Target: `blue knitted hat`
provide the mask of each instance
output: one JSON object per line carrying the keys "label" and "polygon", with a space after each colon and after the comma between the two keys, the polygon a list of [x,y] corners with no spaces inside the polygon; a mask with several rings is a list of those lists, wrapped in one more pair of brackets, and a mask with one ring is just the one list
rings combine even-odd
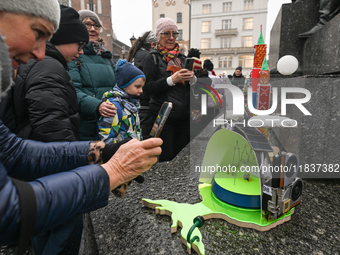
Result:
{"label": "blue knitted hat", "polygon": [[130,85],[136,80],[139,78],[143,78],[146,79],[146,78],[143,72],[138,68],[125,60],[120,59],[117,63],[116,75],[117,77],[117,86],[121,88],[122,89]]}

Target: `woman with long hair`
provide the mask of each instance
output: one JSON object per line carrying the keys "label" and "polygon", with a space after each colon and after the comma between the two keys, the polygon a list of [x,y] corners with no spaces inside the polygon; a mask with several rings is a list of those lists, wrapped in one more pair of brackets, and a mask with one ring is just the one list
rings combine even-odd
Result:
{"label": "woman with long hair", "polygon": [[[145,58],[149,55],[150,50],[156,45],[157,41],[155,34],[151,31],[147,31],[142,36],[138,38],[130,49],[127,60],[132,63],[142,71],[143,71],[143,67]],[[141,107],[139,111],[140,123],[141,126],[143,139],[147,139],[152,128],[154,120],[149,111],[149,105],[150,97],[144,90],[140,100]]]}

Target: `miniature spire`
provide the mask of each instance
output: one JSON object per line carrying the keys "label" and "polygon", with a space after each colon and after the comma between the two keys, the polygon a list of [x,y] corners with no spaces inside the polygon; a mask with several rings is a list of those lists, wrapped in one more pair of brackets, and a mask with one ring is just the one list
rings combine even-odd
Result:
{"label": "miniature spire", "polygon": [[262,24],[260,27],[260,36],[258,40],[258,43],[256,44],[265,44],[263,37],[262,30]]}
{"label": "miniature spire", "polygon": [[265,71],[269,70],[266,58],[265,56],[261,69],[262,70],[267,70]]}

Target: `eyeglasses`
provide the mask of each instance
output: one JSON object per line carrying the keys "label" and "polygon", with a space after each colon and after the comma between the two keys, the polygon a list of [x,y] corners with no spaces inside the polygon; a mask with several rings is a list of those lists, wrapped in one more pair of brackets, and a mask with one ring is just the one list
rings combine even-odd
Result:
{"label": "eyeglasses", "polygon": [[176,39],[179,34],[178,32],[162,32],[161,34],[165,36],[166,38],[170,38],[172,34],[172,37]]}
{"label": "eyeglasses", "polygon": [[85,42],[80,42],[79,41],[78,46],[79,44],[78,51],[84,50],[83,49],[87,43]]}
{"label": "eyeglasses", "polygon": [[95,30],[99,30],[101,27],[101,25],[89,23],[84,23],[84,25],[88,28],[86,29],[91,29],[92,25],[95,29]]}

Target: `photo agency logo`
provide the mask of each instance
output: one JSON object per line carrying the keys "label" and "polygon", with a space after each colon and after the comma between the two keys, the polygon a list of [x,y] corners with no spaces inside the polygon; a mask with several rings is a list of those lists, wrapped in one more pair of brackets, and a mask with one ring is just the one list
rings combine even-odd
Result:
{"label": "photo agency logo", "polygon": [[[201,94],[201,114],[203,115],[207,115],[207,96],[209,95],[212,99],[215,105],[216,108],[218,104],[217,104],[216,100],[217,99],[222,108],[223,106],[222,101],[218,93],[214,88],[207,84],[206,83],[198,82],[200,84],[204,85],[206,88],[199,87],[199,89],[205,92],[207,94]],[[215,96],[214,98],[214,94]]]}
{"label": "photo agency logo", "polygon": [[[253,94],[252,89],[250,86],[247,90],[247,103],[249,112],[257,116],[251,118],[247,121],[240,122],[234,124],[242,124],[249,127],[297,127],[297,121],[286,117],[282,117],[275,115],[269,115],[276,111],[278,103],[278,88],[274,87],[272,89],[272,103],[271,108],[264,110],[254,108],[253,99]],[[297,87],[295,88],[283,87],[281,90],[281,111],[280,115],[285,116],[287,115],[287,105],[294,105],[305,115],[312,115],[302,104],[309,102],[311,98],[311,94],[309,90]],[[226,89],[230,91],[233,99],[232,116],[243,116],[245,108],[244,105],[244,95],[241,89],[236,86],[228,84],[218,84],[214,87],[217,89]],[[207,95],[202,94],[201,103],[201,109],[202,115],[207,115]],[[232,119],[213,119],[213,126],[220,125],[228,124],[233,125]],[[306,97],[300,98],[287,98],[287,94],[302,94]],[[211,89],[218,97],[220,99],[215,89],[211,88]],[[226,108],[224,112],[228,112]],[[211,97],[211,93],[208,93]]]}

